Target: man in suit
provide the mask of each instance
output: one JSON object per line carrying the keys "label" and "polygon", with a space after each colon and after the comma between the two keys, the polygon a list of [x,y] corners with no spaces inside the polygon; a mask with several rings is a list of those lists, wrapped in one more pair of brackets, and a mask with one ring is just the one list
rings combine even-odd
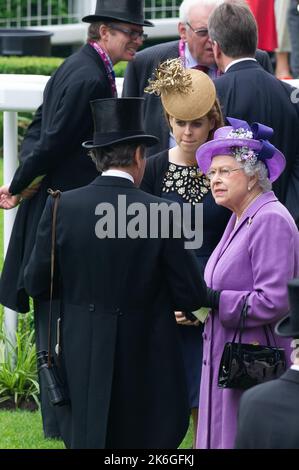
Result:
{"label": "man in suit", "polygon": [[288,283],[290,306],[290,313],[276,325],[276,333],[281,336],[294,338],[293,344],[295,349],[292,354],[293,365],[278,379],[254,387],[244,393],[241,399],[238,418],[238,427],[235,445],[236,449],[299,449],[299,410],[298,406],[299,386],[299,279],[294,279]]}
{"label": "man in suit", "polygon": [[[8,209],[18,204],[23,197],[16,219],[3,269],[0,287],[0,302],[10,309],[26,313],[29,309],[29,299],[24,287],[23,272],[33,247],[37,226],[43,210],[47,196],[47,188],[66,190],[86,185],[95,178],[97,172],[80,143],[92,136],[92,118],[88,101],[100,98],[116,96],[116,90],[113,67],[119,60],[132,60],[143,39],[143,26],[153,26],[144,19],[142,0],[97,0],[95,15],[86,16],[83,21],[90,23],[87,44],[65,61],[50,79],[45,89],[43,102],[24,140],[20,158],[21,162],[9,187],[5,186],[0,189],[0,207]],[[37,348],[42,350],[46,341],[47,316],[48,306],[40,301],[34,305]],[[60,435],[51,411],[41,383],[41,401],[45,437],[54,437]]]}
{"label": "man in suit", "polygon": [[299,226],[299,105],[292,102],[292,87],[271,75],[261,68],[254,58],[257,41],[257,29],[256,22],[248,7],[235,4],[225,3],[216,8],[210,17],[208,26],[216,62],[224,74],[215,80],[217,94],[225,116],[230,116],[251,122],[260,122],[274,129],[273,143],[286,157],[286,168],[280,177],[273,185],[273,189],[278,198],[288,209]]}
{"label": "man in suit", "polygon": [[[156,236],[151,236],[153,207],[165,201],[138,189],[145,167],[144,148],[157,142],[154,136],[146,135],[143,128],[143,98],[121,98],[115,99],[97,100],[91,103],[95,126],[93,141],[85,142],[84,146],[92,150],[93,159],[101,174],[89,185],[62,194],[58,205],[56,229],[56,277],[60,280],[62,304],[62,361],[65,369],[70,398],[70,422],[64,439],[67,446],[73,448],[152,448],[176,448],[184,437],[189,421],[189,410],[183,365],[174,312],[178,309],[194,310],[206,301],[205,287],[193,251],[184,248],[184,238],[177,238],[173,232],[174,217],[167,223],[170,237],[163,236],[163,228],[159,228]],[[34,299],[47,294],[50,284],[51,240],[53,201],[49,198],[38,228],[35,246],[25,273],[25,287]],[[140,215],[137,226],[142,236],[131,236],[130,230],[136,226],[136,210]]]}
{"label": "man in suit", "polygon": [[[123,89],[123,96],[139,96],[145,98],[145,127],[146,131],[158,137],[161,142],[149,149],[147,155],[152,155],[175,145],[175,141],[169,131],[169,127],[165,118],[160,98],[153,94],[143,93],[149,81],[159,64],[166,60],[181,57],[187,68],[195,67],[206,72],[213,80],[219,74],[214,58],[212,48],[207,29],[208,19],[213,10],[225,0],[184,0],[180,7],[180,20],[178,24],[178,29],[180,40],[173,41],[147,48],[138,53],[133,61],[128,64],[125,75]],[[257,58],[267,70],[272,71],[272,67],[267,52],[257,51]]]}

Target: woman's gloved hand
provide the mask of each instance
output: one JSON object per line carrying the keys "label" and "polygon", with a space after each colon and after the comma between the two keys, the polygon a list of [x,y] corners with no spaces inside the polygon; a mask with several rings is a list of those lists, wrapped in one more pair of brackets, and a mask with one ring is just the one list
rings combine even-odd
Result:
{"label": "woman's gloved hand", "polygon": [[216,290],[210,289],[212,288],[207,287],[206,293],[206,297],[205,302],[203,305],[203,306],[212,308],[213,309],[217,309],[219,308],[219,304],[221,292]]}

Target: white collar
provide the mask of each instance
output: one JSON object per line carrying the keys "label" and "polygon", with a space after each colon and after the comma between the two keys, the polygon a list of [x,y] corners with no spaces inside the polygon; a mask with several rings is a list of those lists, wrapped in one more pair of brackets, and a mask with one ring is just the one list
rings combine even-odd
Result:
{"label": "white collar", "polygon": [[131,181],[133,183],[134,183],[134,179],[130,173],[120,170],[114,169],[109,169],[107,170],[102,172],[101,176],[112,176],[117,177],[124,178]]}
{"label": "white collar", "polygon": [[299,364],[293,364],[293,366],[292,364],[290,368],[293,370],[299,371]]}
{"label": "white collar", "polygon": [[196,62],[191,53],[189,49],[188,44],[189,43],[185,42],[185,67],[188,68],[192,68],[196,66],[197,64],[197,60]]}
{"label": "white collar", "polygon": [[224,73],[226,73],[230,67],[238,63],[245,61],[252,61],[256,62],[258,61],[254,58],[250,57],[247,57],[243,58],[234,60],[227,65],[225,69]]}

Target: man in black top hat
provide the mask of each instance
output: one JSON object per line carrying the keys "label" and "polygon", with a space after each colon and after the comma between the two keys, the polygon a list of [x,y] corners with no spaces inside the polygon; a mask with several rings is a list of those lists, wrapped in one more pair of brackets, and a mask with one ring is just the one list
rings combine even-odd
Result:
{"label": "man in black top hat", "polygon": [[245,392],[241,399],[238,420],[238,427],[235,447],[239,449],[287,449],[294,448],[299,449],[299,409],[298,405],[299,387],[299,279],[294,279],[288,283],[290,310],[289,314],[276,325],[276,333],[281,336],[294,338],[293,345],[295,349],[292,354],[293,365],[278,379],[257,386]]}
{"label": "man in black top hat", "polygon": [[[194,310],[205,303],[205,288],[193,251],[184,248],[184,239],[172,235],[173,219],[169,223],[169,238],[163,238],[161,226],[153,238],[149,233],[152,207],[165,201],[138,189],[145,168],[144,147],[156,144],[157,138],[145,134],[143,126],[143,99],[139,98],[97,100],[91,103],[95,125],[94,138],[82,145],[92,150],[92,157],[102,174],[87,186],[63,193],[58,204],[56,231],[56,275],[60,280],[62,305],[62,350],[60,360],[66,371],[66,379],[70,397],[70,406],[63,406],[58,410],[69,414],[63,437],[67,447],[76,448],[152,449],[163,448],[176,448],[184,437],[189,421],[189,410],[183,365],[173,310]],[[51,234],[53,199],[49,198],[38,228],[35,246],[25,273],[25,288],[35,299],[48,294],[50,282]],[[139,213],[138,223],[135,216]]]}
{"label": "man in black top hat", "polygon": [[[24,140],[20,156],[21,163],[10,185],[0,188],[0,207],[8,209],[18,204],[23,198],[18,211],[4,265],[0,286],[0,302],[8,308],[22,313],[29,311],[29,299],[24,287],[23,272],[32,250],[38,223],[45,205],[47,194],[47,188],[66,190],[86,185],[96,177],[97,172],[81,145],[82,141],[89,139],[92,134],[92,119],[89,102],[96,99],[116,96],[116,90],[113,67],[120,60],[132,60],[144,37],[143,26],[153,26],[150,22],[144,19],[142,0],[97,0],[95,15],[86,16],[83,21],[91,23],[89,27],[87,44],[65,61],[51,78],[45,89],[43,103],[37,112]],[[35,320],[37,348],[42,350],[45,345],[48,307],[46,302],[35,303]],[[45,437],[54,437],[59,435],[52,408],[48,405],[46,394],[41,383],[41,406]],[[31,183],[43,179],[39,185]]]}

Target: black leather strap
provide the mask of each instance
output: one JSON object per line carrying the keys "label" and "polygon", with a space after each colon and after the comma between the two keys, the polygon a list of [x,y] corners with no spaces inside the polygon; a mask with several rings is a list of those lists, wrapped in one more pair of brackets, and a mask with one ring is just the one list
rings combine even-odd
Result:
{"label": "black leather strap", "polygon": [[48,188],[48,192],[54,199],[53,209],[52,224],[51,250],[51,269],[50,292],[49,312],[48,331],[48,368],[52,367],[51,356],[52,358],[51,351],[51,340],[52,310],[53,288],[54,275],[55,263],[55,253],[56,231],[56,227],[57,213],[58,205],[61,194],[60,190],[54,191]]}

